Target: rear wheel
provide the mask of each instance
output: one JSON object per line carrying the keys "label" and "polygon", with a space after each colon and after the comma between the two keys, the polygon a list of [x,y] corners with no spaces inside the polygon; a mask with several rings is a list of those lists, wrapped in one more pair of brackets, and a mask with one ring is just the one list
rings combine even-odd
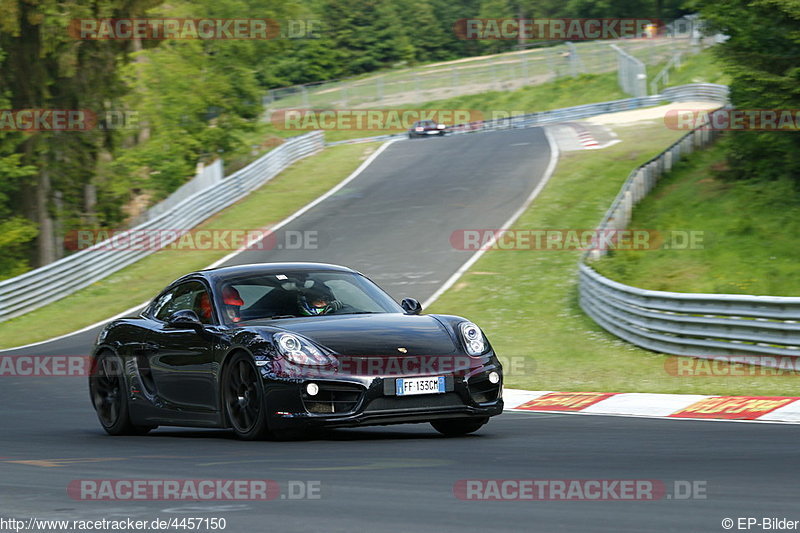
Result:
{"label": "rear wheel", "polygon": [[90,395],[99,420],[105,431],[111,435],[143,435],[157,426],[137,426],[130,421],[128,401],[122,362],[118,356],[110,352],[103,352],[96,357],[93,372],[90,378]]}
{"label": "rear wheel", "polygon": [[244,353],[240,353],[233,356],[226,368],[223,379],[223,406],[228,422],[238,437],[245,440],[255,440],[262,439],[268,436],[263,388],[261,378],[251,356]]}
{"label": "rear wheel", "polygon": [[432,427],[442,434],[451,437],[467,435],[476,431],[488,422],[488,417],[483,417],[479,418],[474,418],[452,419],[439,420],[431,422]]}

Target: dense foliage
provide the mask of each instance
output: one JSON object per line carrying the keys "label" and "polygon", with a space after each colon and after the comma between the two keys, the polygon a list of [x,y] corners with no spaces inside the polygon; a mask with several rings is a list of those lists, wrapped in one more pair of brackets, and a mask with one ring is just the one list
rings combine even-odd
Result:
{"label": "dense foliage", "polygon": [[[793,110],[796,116],[800,107],[800,0],[702,0],[698,5],[705,20],[710,23],[709,31],[720,32],[730,37],[726,42],[717,47],[717,54],[723,62],[723,67],[730,77],[731,100],[735,107],[742,110]],[[800,134],[796,132],[754,131],[736,131],[726,137],[729,168],[728,175],[740,179],[776,180],[789,177],[800,185]]]}

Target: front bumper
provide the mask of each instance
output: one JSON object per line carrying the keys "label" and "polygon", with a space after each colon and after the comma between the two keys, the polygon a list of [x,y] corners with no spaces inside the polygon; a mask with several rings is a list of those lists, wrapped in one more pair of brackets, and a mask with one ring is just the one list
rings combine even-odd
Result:
{"label": "front bumper", "polygon": [[419,137],[423,137],[427,136],[434,135],[442,136],[446,134],[446,130],[440,129],[430,129],[432,130],[416,131],[410,131],[409,134],[413,136]]}
{"label": "front bumper", "polygon": [[[446,393],[399,396],[395,394],[395,378],[408,376],[349,376],[285,380],[265,375],[264,390],[270,429],[349,427],[425,422],[441,419],[476,417],[489,417],[501,414],[503,409],[502,390],[502,368],[494,357],[480,368],[464,375],[446,375]],[[314,397],[307,395],[305,387],[311,381],[319,386],[320,392]],[[500,373],[501,381],[493,385],[487,377],[492,370]]]}

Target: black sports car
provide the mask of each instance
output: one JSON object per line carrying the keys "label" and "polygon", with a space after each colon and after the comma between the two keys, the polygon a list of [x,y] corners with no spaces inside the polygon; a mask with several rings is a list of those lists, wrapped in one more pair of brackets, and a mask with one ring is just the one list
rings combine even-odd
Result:
{"label": "black sports car", "polygon": [[404,299],[400,305],[363,275],[346,267],[312,263],[274,263],[218,268],[191,273],[170,284],[136,317],[114,320],[99,334],[93,354],[89,393],[102,426],[109,434],[142,434],[160,425],[230,428],[241,438],[254,439],[314,428],[428,422],[445,435],[461,435],[477,431],[490,417],[502,413],[502,368],[482,330],[462,317],[442,315],[421,315],[421,306],[415,299]]}
{"label": "black sports car", "polygon": [[447,126],[444,124],[440,124],[432,120],[421,120],[414,123],[408,132],[409,139],[412,139],[416,137],[424,137],[432,135],[443,136],[447,133]]}

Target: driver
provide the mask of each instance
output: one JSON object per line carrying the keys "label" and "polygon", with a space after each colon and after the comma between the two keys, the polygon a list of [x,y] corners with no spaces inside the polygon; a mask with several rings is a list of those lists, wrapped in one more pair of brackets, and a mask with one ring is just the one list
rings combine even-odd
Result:
{"label": "driver", "polygon": [[223,288],[222,294],[225,314],[232,322],[239,322],[241,319],[240,310],[244,303],[237,289],[231,286],[227,286]]}
{"label": "driver", "polygon": [[298,306],[300,314],[306,316],[314,316],[332,313],[342,308],[343,304],[334,298],[332,292],[326,287],[318,284],[310,288],[302,289],[298,297]]}

